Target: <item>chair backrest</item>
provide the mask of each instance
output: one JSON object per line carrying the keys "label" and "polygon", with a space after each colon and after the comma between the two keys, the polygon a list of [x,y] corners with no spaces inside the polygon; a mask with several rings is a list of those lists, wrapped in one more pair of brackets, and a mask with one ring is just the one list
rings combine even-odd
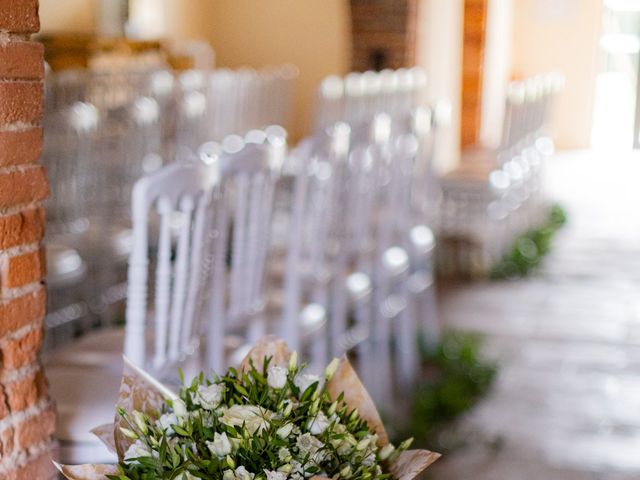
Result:
{"label": "chair backrest", "polygon": [[219,372],[224,366],[224,335],[229,332],[237,333],[254,341],[264,333],[265,323],[262,315],[265,305],[263,294],[263,280],[268,249],[275,181],[282,165],[286,149],[286,139],[276,128],[263,131],[251,131],[243,138],[239,136],[229,136],[218,146],[208,143],[209,157],[205,148],[200,150],[207,162],[219,164],[220,183],[214,194],[213,215],[213,227],[209,233],[210,257],[212,261],[212,274],[209,288],[211,297],[208,338],[208,366]]}
{"label": "chair backrest", "polygon": [[48,234],[58,234],[79,233],[87,229],[87,203],[92,191],[91,179],[94,174],[90,160],[96,144],[96,132],[99,120],[99,111],[89,103],[78,101],[69,105],[48,111],[44,119],[45,129],[45,137],[42,162],[46,165],[52,189],[56,193],[47,201]]}
{"label": "chair backrest", "polygon": [[185,156],[193,155],[200,144],[208,133],[206,132],[207,100],[209,93],[209,85],[204,72],[192,70],[180,74],[177,91],[176,128],[176,156],[183,161]]}
{"label": "chair backrest", "polygon": [[300,342],[301,314],[307,304],[318,304],[328,309],[329,284],[335,270],[330,265],[334,241],[331,237],[340,206],[337,200],[338,173],[346,162],[349,146],[350,128],[345,124],[339,123],[329,130],[321,132],[303,142],[299,149],[291,155],[295,178],[290,208],[291,212],[284,284],[284,304],[281,334],[292,348],[297,349]]}
{"label": "chair backrest", "polygon": [[[201,331],[198,325],[204,300],[204,280],[203,264],[208,211],[212,193],[218,181],[217,168],[192,162],[171,164],[154,173],[139,180],[135,185],[132,196],[133,244],[129,262],[126,320],[125,353],[134,364],[160,372],[194,351]],[[158,214],[158,238],[157,243],[150,240],[152,211]],[[149,337],[153,338],[151,355],[147,354],[147,344]],[[150,277],[149,267],[155,263],[155,277]],[[150,310],[149,291],[153,291],[153,304]],[[154,262],[150,258],[150,248],[155,249]],[[149,309],[152,313],[148,322]]]}
{"label": "chair backrest", "polygon": [[426,82],[426,74],[420,67],[408,69],[402,68],[396,70],[386,69],[380,72],[368,71],[363,73],[353,72],[346,75],[343,79],[336,76],[328,76],[322,81],[318,90],[316,120],[316,129],[320,131],[338,121],[344,121],[356,128],[369,122],[376,114],[385,113],[394,118],[407,116],[415,107],[421,104]]}

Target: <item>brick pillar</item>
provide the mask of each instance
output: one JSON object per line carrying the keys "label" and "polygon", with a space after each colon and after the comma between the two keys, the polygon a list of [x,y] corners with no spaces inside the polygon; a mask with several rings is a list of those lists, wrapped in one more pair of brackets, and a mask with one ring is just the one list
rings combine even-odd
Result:
{"label": "brick pillar", "polygon": [[462,82],[461,143],[463,147],[476,144],[479,138],[481,122],[481,105],[482,99],[484,55],[486,31],[487,0],[465,0],[464,4],[463,51],[463,65]]}
{"label": "brick pillar", "polygon": [[38,0],[0,0],[0,478],[10,480],[55,478],[50,459],[55,418],[53,405],[47,394],[47,385],[38,357],[42,336],[46,297],[44,282],[45,264],[42,242],[44,231],[44,214],[42,203],[49,191],[44,170],[39,161],[42,145],[42,130],[40,123],[43,110],[43,47],[29,40],[31,34],[39,31]]}
{"label": "brick pillar", "polygon": [[352,71],[380,70],[386,68],[396,69],[403,67],[410,67],[415,64],[417,19],[418,0],[350,0],[353,50],[352,51]]}

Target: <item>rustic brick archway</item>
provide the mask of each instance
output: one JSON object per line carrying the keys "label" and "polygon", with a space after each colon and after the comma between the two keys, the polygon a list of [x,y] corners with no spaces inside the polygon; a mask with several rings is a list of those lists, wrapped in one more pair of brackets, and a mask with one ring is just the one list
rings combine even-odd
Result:
{"label": "rustic brick archway", "polygon": [[50,458],[55,420],[54,407],[47,393],[47,385],[38,357],[41,343],[46,301],[44,280],[45,266],[42,243],[44,232],[44,213],[41,203],[49,193],[44,168],[38,164],[42,145],[42,129],[40,125],[43,108],[43,50],[40,44],[30,41],[30,35],[39,30],[38,0],[0,0],[0,478],[11,480],[55,478]]}
{"label": "rustic brick archway", "polygon": [[413,66],[415,62],[418,0],[350,0],[351,12],[352,40],[353,46],[351,67],[353,71],[380,70],[386,68],[394,69]]}

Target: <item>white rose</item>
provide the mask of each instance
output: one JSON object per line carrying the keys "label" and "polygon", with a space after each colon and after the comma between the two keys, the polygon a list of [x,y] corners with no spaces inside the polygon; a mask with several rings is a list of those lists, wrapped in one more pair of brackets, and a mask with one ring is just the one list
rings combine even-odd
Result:
{"label": "white rose", "polygon": [[251,405],[245,406],[235,405],[226,409],[220,420],[224,424],[230,426],[241,426],[244,424],[250,434],[254,434],[256,431],[259,432],[269,427],[269,421],[272,417],[274,413],[260,407]]}
{"label": "white rose", "polygon": [[231,453],[232,449],[230,441],[225,433],[220,434],[216,432],[214,435],[214,442],[206,442],[206,444],[211,453],[220,459]]}
{"label": "white rose", "polygon": [[173,430],[172,425],[178,425],[180,424],[177,417],[174,413],[164,413],[157,421],[157,426],[161,428],[166,434],[170,436],[175,433]]}
{"label": "white rose", "polygon": [[279,366],[272,366],[268,368],[267,378],[267,382],[270,387],[274,389],[282,389],[286,385],[287,377],[287,369]]}
{"label": "white rose", "polygon": [[198,405],[207,410],[213,410],[220,404],[224,390],[224,385],[213,384],[208,386],[202,385],[198,385],[196,392],[191,394],[192,402],[196,405]]}
{"label": "white rose", "polygon": [[267,477],[267,480],[286,480],[287,476],[286,474],[281,472],[275,471],[270,471],[265,469],[264,471]]}
{"label": "white rose", "polygon": [[323,412],[319,412],[316,416],[308,420],[307,425],[307,430],[309,430],[311,434],[316,435],[322,434],[329,426],[331,423],[330,421]]}
{"label": "white rose", "polygon": [[236,477],[235,476],[234,472],[231,470],[228,469],[223,472],[223,480],[235,480]]}
{"label": "white rose", "polygon": [[314,383],[319,381],[319,377],[317,375],[309,374],[301,374],[296,376],[294,380],[294,384],[300,389],[300,393],[301,395]]}
{"label": "white rose", "polygon": [[140,440],[138,440],[130,446],[127,450],[124,455],[124,463],[138,463],[135,459],[142,457],[151,457],[152,454],[148,446]]}
{"label": "white rose", "polygon": [[244,466],[238,466],[235,471],[235,475],[237,480],[252,480],[255,476],[256,475],[248,471],[247,470]]}

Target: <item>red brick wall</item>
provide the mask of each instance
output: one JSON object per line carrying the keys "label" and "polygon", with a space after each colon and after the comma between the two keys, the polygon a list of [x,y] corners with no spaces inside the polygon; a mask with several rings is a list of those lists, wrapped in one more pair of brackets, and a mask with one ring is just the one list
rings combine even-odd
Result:
{"label": "red brick wall", "polygon": [[487,0],[464,0],[463,74],[462,83],[461,142],[462,146],[473,145],[477,143],[480,131],[483,78],[483,67],[485,43],[485,38],[487,7]]}
{"label": "red brick wall", "polygon": [[390,68],[395,69],[415,65],[417,17],[418,0],[350,0],[353,50],[352,51],[352,71],[363,71],[379,68]]}
{"label": "red brick wall", "polygon": [[47,394],[47,385],[38,357],[41,342],[46,300],[44,278],[46,265],[42,243],[44,232],[44,214],[41,204],[49,192],[44,170],[38,163],[42,146],[42,131],[40,124],[43,107],[43,50],[40,44],[30,41],[29,35],[39,30],[38,0],[0,0],[0,478],[10,480],[55,478],[49,458],[55,421],[54,407]]}

